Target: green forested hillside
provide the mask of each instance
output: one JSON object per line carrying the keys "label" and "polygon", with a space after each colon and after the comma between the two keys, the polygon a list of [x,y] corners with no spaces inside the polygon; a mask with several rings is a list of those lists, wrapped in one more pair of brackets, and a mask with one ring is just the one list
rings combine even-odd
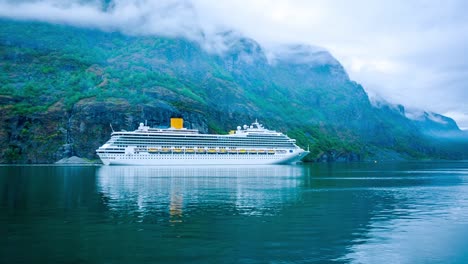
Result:
{"label": "green forested hillside", "polygon": [[288,46],[290,53],[277,55],[274,61],[268,61],[264,51],[254,40],[225,34],[230,48],[222,54],[208,53],[197,43],[182,39],[174,39],[155,36],[130,36],[114,33],[41,23],[0,20],[0,163],[49,163],[71,155],[95,159],[95,149],[110,137],[110,124],[116,129],[134,130],[139,122],[147,120],[150,125],[167,125],[171,115],[183,115],[186,127],[197,128],[202,132],[225,133],[238,125],[251,122],[256,118],[269,128],[279,130],[296,139],[302,147],[310,146],[312,152],[306,159],[324,161],[345,160],[419,158],[464,158],[464,145],[435,141],[427,136],[424,131],[460,131],[452,119],[442,124],[428,118],[417,122],[407,119],[404,114],[404,108],[378,107],[371,105],[363,87],[349,79],[342,66],[327,52],[301,46]]}

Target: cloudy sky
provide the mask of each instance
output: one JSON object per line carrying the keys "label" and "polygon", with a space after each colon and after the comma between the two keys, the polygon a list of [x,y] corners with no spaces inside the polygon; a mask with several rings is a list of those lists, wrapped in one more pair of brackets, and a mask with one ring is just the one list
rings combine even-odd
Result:
{"label": "cloudy sky", "polygon": [[113,0],[109,6],[98,0],[0,0],[0,17],[37,20],[70,24],[85,27],[95,27],[106,30],[116,30],[131,34],[162,34],[172,36],[182,36],[200,41],[200,29],[208,36],[204,41],[207,47],[216,47],[215,33],[223,30],[234,29],[256,40],[267,49],[279,44],[300,43],[323,47],[331,52],[345,67],[352,79],[362,84],[371,97],[405,105],[406,107],[437,112],[454,118],[461,128],[468,129],[468,14],[468,1],[462,0],[400,0],[352,0],[234,0],[230,1],[202,0]]}

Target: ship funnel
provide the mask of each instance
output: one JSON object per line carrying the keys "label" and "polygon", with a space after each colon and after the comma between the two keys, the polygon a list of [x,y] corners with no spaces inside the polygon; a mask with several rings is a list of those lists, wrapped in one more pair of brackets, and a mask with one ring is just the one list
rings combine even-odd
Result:
{"label": "ship funnel", "polygon": [[183,127],[183,118],[171,118],[171,128],[178,129],[182,129]]}

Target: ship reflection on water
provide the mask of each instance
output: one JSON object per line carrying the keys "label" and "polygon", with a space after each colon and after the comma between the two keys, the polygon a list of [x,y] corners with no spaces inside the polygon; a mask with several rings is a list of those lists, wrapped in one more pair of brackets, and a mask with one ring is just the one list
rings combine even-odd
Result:
{"label": "ship reflection on water", "polygon": [[449,163],[421,163],[355,164],[315,164],[230,167],[222,166],[136,167],[106,166],[0,166],[0,235],[5,230],[7,236],[0,236],[0,263],[193,263],[310,263],[314,262],[363,263],[468,263],[466,247],[468,243],[468,164],[463,162]]}
{"label": "ship reflection on water", "polygon": [[97,176],[97,188],[108,200],[108,206],[114,210],[124,212],[129,210],[142,215],[167,214],[170,222],[182,222],[184,217],[202,212],[220,212],[216,208],[222,207],[234,215],[274,215],[282,208],[287,201],[291,202],[297,199],[297,192],[291,190],[301,185],[304,173],[304,167],[295,165],[266,165],[262,166],[197,166],[163,167],[109,166],[104,166],[98,169]]}

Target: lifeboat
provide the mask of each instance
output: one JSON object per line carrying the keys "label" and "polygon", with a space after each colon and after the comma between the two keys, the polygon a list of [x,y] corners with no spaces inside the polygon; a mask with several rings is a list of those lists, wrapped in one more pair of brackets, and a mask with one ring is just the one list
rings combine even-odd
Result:
{"label": "lifeboat", "polygon": [[175,153],[182,153],[182,149],[178,148],[176,148],[172,151]]}
{"label": "lifeboat", "polygon": [[169,153],[172,151],[168,148],[162,148],[160,152],[163,153]]}
{"label": "lifeboat", "polygon": [[187,148],[186,150],[185,148],[185,153],[189,154],[193,154],[194,153],[194,149],[192,148]]}
{"label": "lifeboat", "polygon": [[199,148],[195,151],[198,153],[206,153],[206,150],[203,148]]}
{"label": "lifeboat", "polygon": [[148,152],[151,153],[156,153],[160,151],[156,148],[148,148]]}

